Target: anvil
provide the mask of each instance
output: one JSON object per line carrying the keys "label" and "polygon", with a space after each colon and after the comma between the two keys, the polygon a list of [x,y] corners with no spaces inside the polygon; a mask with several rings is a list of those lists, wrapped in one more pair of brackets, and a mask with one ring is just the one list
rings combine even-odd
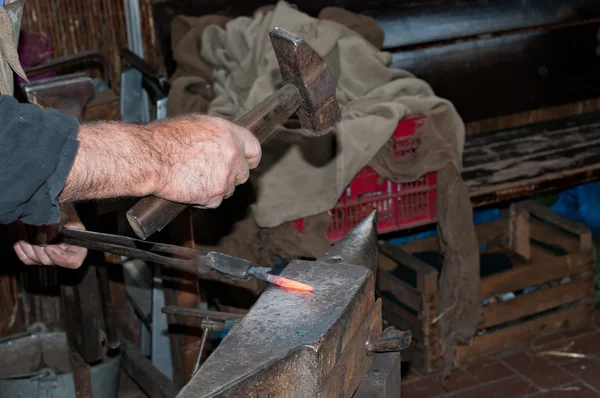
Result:
{"label": "anvil", "polygon": [[[306,397],[351,396],[372,364],[378,351],[382,326],[380,301],[375,300],[374,274],[377,264],[376,212],[373,212],[324,255],[315,261],[293,261],[283,270],[281,275],[314,286],[314,293],[302,293],[271,286],[262,294],[250,311],[228,334],[179,394],[179,398],[222,397]],[[389,343],[390,332],[397,344],[382,351],[397,351],[410,342],[410,334],[395,335],[393,331],[386,331]]]}

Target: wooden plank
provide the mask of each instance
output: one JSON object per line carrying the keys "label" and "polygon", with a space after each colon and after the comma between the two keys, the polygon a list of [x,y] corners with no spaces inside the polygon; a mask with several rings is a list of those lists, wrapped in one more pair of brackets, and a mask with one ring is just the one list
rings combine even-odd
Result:
{"label": "wooden plank", "polygon": [[92,391],[91,368],[79,354],[78,352],[71,349],[69,349],[69,360],[73,377],[73,381],[75,386],[75,394],[76,398],[92,398]]}
{"label": "wooden plank", "polygon": [[[535,219],[530,219],[529,227],[530,225],[531,239],[545,244],[559,247],[568,253],[581,253],[580,244],[580,240],[572,235],[567,234],[550,225],[541,222]],[[538,258],[534,256],[534,258]]]}
{"label": "wooden plank", "polygon": [[533,216],[553,225],[562,230],[578,237],[580,244],[580,250],[584,252],[589,252],[593,250],[592,233],[584,224],[570,220],[553,212],[548,208],[531,201],[525,201],[520,203],[521,206]]}
{"label": "wooden plank", "polygon": [[475,226],[476,233],[478,240],[479,244],[488,244],[501,243],[504,239],[508,237],[509,226],[508,221],[508,217],[503,219],[496,220],[488,222]]}
{"label": "wooden plank", "polygon": [[423,333],[423,322],[407,312],[385,297],[378,295],[382,301],[382,309],[383,317],[392,325],[401,330],[410,330],[413,335],[413,340],[423,342],[425,337]]}
{"label": "wooden plank", "polygon": [[543,152],[552,153],[571,147],[584,147],[586,143],[597,141],[600,136],[600,112],[578,115],[542,123],[533,124],[468,136],[465,143],[463,164],[465,170],[476,170],[484,164],[515,158],[526,160],[530,155]]}
{"label": "wooden plank", "polygon": [[[407,70],[429,83],[438,96],[448,99],[455,105],[465,122],[469,122],[514,113],[600,97],[600,77],[596,72],[600,66],[600,59],[596,56],[598,22],[589,23],[546,30],[523,31],[517,33],[467,41],[459,41],[448,45],[422,48],[394,53],[391,66]],[[577,47],[571,44],[577,41]]]}
{"label": "wooden plank", "polygon": [[375,360],[375,356],[369,354],[366,348],[366,342],[377,338],[382,333],[381,314],[381,300],[379,299],[368,313],[360,326],[346,346],[342,354],[335,366],[331,371],[331,375],[324,384],[318,396],[320,398],[346,397],[348,398],[352,396],[360,384],[363,377],[367,372]]}
{"label": "wooden plank", "polygon": [[516,267],[501,273],[492,275],[481,280],[480,292],[482,300],[499,294],[516,291],[529,287],[560,279],[564,277],[592,271],[595,264],[594,258],[583,254],[569,254],[569,255],[557,257],[551,260],[520,267]]}
{"label": "wooden plank", "polygon": [[[0,255],[3,260],[3,264],[0,270],[0,337],[2,337],[19,332],[25,331],[26,327],[24,323],[23,306],[19,299],[19,293],[18,270],[23,267],[14,252],[10,244],[5,244],[0,247]],[[9,225],[0,225],[0,239],[4,242],[11,242],[11,233]]]}
{"label": "wooden plank", "polygon": [[566,158],[580,156],[580,160],[584,161],[587,164],[579,168],[578,165],[567,165],[565,171],[560,171],[553,168],[546,173],[541,173],[533,178],[516,178],[509,182],[471,190],[470,195],[471,202],[475,208],[494,205],[500,203],[523,198],[527,196],[560,190],[595,181],[600,180],[600,156],[595,155],[594,150],[579,153],[575,150],[568,154],[564,154]]}
{"label": "wooden plank", "polygon": [[529,213],[517,204],[510,205],[509,232],[509,245],[512,251],[528,260],[531,259],[530,229],[529,220]]}
{"label": "wooden plank", "polygon": [[24,300],[20,302],[18,289],[19,289],[18,273],[16,272],[15,268],[19,267],[18,263],[18,259],[14,260],[9,256],[10,262],[5,262],[3,267],[2,274],[0,274],[0,338],[12,334],[25,331],[26,328],[23,304]]}
{"label": "wooden plank", "polygon": [[573,281],[568,283],[540,290],[527,294],[519,296],[509,301],[503,302],[501,301],[484,307],[482,321],[479,327],[484,329],[511,321],[523,318],[527,316],[539,313],[573,302],[589,297],[593,297],[595,284],[592,273],[579,277],[575,277]]}
{"label": "wooden plank", "polygon": [[537,193],[564,188],[600,179],[600,113],[594,114],[582,115],[558,121],[548,122],[516,129],[467,137],[465,149],[463,177],[469,186],[471,201],[476,207],[515,199]]}
{"label": "wooden plank", "polygon": [[99,339],[102,311],[99,300],[99,292],[95,269],[90,264],[95,255],[90,253],[83,266],[76,270],[59,270],[61,285],[61,299],[65,323],[65,328],[70,348],[78,352],[87,364],[93,364],[101,360],[103,356],[103,349]]}
{"label": "wooden plank", "polygon": [[[479,244],[490,243],[501,243],[503,239],[508,237],[508,219],[506,218],[484,223],[476,226],[476,236],[477,234]],[[431,237],[420,240],[415,240],[400,246],[405,251],[409,253],[416,253],[428,251],[440,251],[437,237]]]}
{"label": "wooden plank", "polygon": [[475,121],[466,124],[466,131],[467,135],[471,135],[516,128],[529,125],[558,120],[577,115],[596,112],[600,111],[600,99],[595,98],[587,100],[545,108],[526,111],[508,115],[504,115],[488,119]]}
{"label": "wooden plank", "polygon": [[436,235],[435,237],[423,238],[425,239],[414,240],[400,246],[404,250],[409,253],[417,253],[421,252],[434,251],[439,252],[440,248],[439,247],[439,243]]}
{"label": "wooden plank", "polygon": [[464,155],[463,177],[467,182],[470,190],[484,189],[512,182],[520,182],[525,179],[531,179],[541,176],[545,173],[560,173],[563,168],[582,168],[589,165],[593,165],[600,152],[600,124],[579,125],[570,129],[556,130],[549,133],[532,129],[525,130],[533,135],[524,135],[517,137],[507,137],[500,133],[492,140],[480,145],[466,144],[470,151]]}
{"label": "wooden plank", "polygon": [[398,265],[395,261],[383,253],[379,252],[378,255],[378,269],[379,267],[378,273],[379,275],[379,272],[389,271],[393,271]]}
{"label": "wooden plank", "polygon": [[150,398],[175,398],[179,392],[179,388],[152,364],[152,362],[142,355],[134,344],[130,341],[126,339],[122,339],[123,355],[123,359],[122,368]]}
{"label": "wooden plank", "polygon": [[423,304],[423,295],[416,289],[392,275],[387,271],[380,271],[377,280],[377,289],[382,292],[387,292],[393,295],[398,300],[410,308],[420,313],[424,309]]}
{"label": "wooden plank", "polygon": [[568,329],[575,329],[586,326],[592,321],[593,307],[593,301],[583,300],[567,309],[554,313],[513,326],[502,329],[498,331],[480,336],[474,338],[470,345],[463,345],[458,347],[456,353],[456,360],[458,364],[463,364],[467,362],[485,357],[513,348],[524,346],[536,338],[551,335],[561,330]]}
{"label": "wooden plank", "polygon": [[379,242],[379,250],[401,265],[414,271],[417,275],[417,289],[425,295],[436,293],[438,289],[437,283],[438,279],[438,272],[435,268],[423,261],[413,256],[398,246],[393,245],[386,242]]}
{"label": "wooden plank", "polygon": [[531,201],[519,202],[519,205],[533,216],[551,224],[565,231],[577,236],[589,233],[589,229],[584,224],[570,220],[553,212],[548,208]]}

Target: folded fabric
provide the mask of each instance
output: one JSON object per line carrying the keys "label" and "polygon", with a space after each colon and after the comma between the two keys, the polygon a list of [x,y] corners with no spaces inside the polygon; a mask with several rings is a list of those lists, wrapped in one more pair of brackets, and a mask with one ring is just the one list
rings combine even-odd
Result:
{"label": "folded fabric", "polygon": [[7,1],[4,7],[0,7],[0,94],[7,95],[13,95],[14,86],[13,73],[16,73],[23,81],[28,81],[20,63],[17,49],[19,38],[21,21],[23,13],[24,0],[19,0],[15,1]]}
{"label": "folded fabric", "polygon": [[[418,113],[427,114],[437,107],[453,108],[449,102],[436,96],[426,82],[401,69],[389,68],[391,55],[376,48],[356,32],[334,21],[313,18],[280,1],[273,11],[234,19],[222,26],[212,25],[203,30],[201,57],[213,66],[213,88],[214,96],[207,109],[207,114],[233,119],[240,117],[278,89],[282,84],[278,63],[267,34],[275,27],[280,27],[300,36],[326,61],[337,77],[337,97],[342,113],[342,120],[330,137],[317,139],[322,143],[335,138],[337,152],[327,162],[321,157],[314,159],[306,148],[321,146],[299,127],[282,127],[264,148],[265,156],[256,176],[257,200],[251,209],[259,227],[270,228],[289,221],[321,213],[332,208],[351,179],[373,159],[390,138],[399,120],[409,114]],[[461,157],[464,138],[464,126],[454,110],[452,123],[446,127],[446,137],[452,140],[449,144],[458,151],[458,163]]]}

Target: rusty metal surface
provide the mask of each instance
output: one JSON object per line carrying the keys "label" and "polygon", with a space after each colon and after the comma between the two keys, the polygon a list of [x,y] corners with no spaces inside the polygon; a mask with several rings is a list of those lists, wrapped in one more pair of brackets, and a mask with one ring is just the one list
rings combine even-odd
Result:
{"label": "rusty metal surface", "polygon": [[105,90],[105,91],[97,93],[84,110],[82,121],[95,121],[104,120],[119,121],[121,120],[120,105],[120,97],[115,94],[110,90]]}
{"label": "rusty metal surface", "polygon": [[369,340],[366,347],[370,354],[380,353],[397,352],[407,348],[410,344],[412,339],[412,335],[410,331],[396,330],[394,326],[390,326],[379,336],[375,339]]}
{"label": "rusty metal surface", "polygon": [[376,339],[381,332],[382,326],[381,300],[379,299],[369,313],[363,323],[355,334],[342,355],[325,385],[319,394],[319,398],[340,397],[351,397],[360,384],[362,379],[375,359],[369,352],[365,344],[365,341]]}
{"label": "rusty metal surface", "polygon": [[60,112],[81,119],[85,108],[95,95],[95,89],[93,81],[91,77],[84,73],[80,72],[66,75],[48,78],[21,85],[27,97],[29,102],[44,108],[50,107],[56,109]]}
{"label": "rusty metal surface", "polygon": [[[319,390],[320,384],[328,375],[343,349],[374,302],[373,281],[371,273],[363,267],[343,264],[330,264],[302,261],[294,261],[284,270],[283,275],[313,285],[316,291],[311,294],[295,293],[271,286],[258,300],[254,307],[226,337],[180,394],[180,397],[243,396],[313,396]],[[286,384],[288,390],[282,394],[281,386]]]}
{"label": "rusty metal surface", "polygon": [[282,29],[276,28],[269,34],[279,64],[282,78],[285,83],[292,83],[298,88],[303,99],[302,105],[296,112],[302,127],[312,134],[318,136],[324,135],[337,125],[341,119],[341,113],[336,98],[336,80],[331,70],[321,57],[302,39]]}
{"label": "rusty metal surface", "polygon": [[373,211],[360,223],[347,234],[341,240],[322,256],[316,260],[328,263],[341,263],[359,265],[369,268],[376,279],[378,254],[377,241],[377,212]]}
{"label": "rusty metal surface", "polygon": [[[227,336],[178,395],[183,398],[214,397],[263,397],[267,396],[288,397],[303,397],[316,396],[331,375],[345,350],[375,304],[373,273],[369,270],[377,265],[362,260],[355,255],[376,252],[376,231],[374,227],[375,212],[349,233],[349,239],[340,241],[324,258],[334,258],[329,262],[292,261],[280,275],[312,285],[315,293],[299,293],[270,286],[258,300],[251,310]],[[349,253],[345,258],[362,265],[350,265],[337,261],[344,253]],[[368,258],[375,262],[377,256],[369,254]],[[372,250],[360,246],[371,245]]]}

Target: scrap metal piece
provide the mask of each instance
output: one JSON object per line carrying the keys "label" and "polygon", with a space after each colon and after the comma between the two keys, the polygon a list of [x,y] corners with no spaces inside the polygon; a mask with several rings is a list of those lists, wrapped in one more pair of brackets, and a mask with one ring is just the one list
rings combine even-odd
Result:
{"label": "scrap metal piece", "polygon": [[382,334],[376,338],[367,342],[367,349],[371,355],[377,353],[397,352],[407,348],[410,344],[412,337],[411,331],[405,331],[394,329],[396,328],[390,325]]}
{"label": "scrap metal piece", "polygon": [[[334,262],[293,261],[283,271],[281,275],[314,286],[314,292],[310,294],[285,290],[271,285],[239,323],[231,330],[218,347],[204,363],[178,396],[182,398],[215,397],[289,397],[315,397],[325,385],[345,352],[356,351],[358,356],[350,355],[344,360],[348,362],[365,360],[370,364],[371,359],[364,359],[365,341],[357,341],[364,349],[345,351],[349,346],[353,347],[353,340],[375,304],[374,282],[373,273],[369,270],[376,266],[351,255],[347,257],[362,265],[356,265]],[[369,253],[368,259],[376,261],[376,240],[371,237],[375,213],[350,232],[353,239],[341,241],[329,252],[341,257],[346,253]],[[370,249],[360,245],[373,245]]]}

